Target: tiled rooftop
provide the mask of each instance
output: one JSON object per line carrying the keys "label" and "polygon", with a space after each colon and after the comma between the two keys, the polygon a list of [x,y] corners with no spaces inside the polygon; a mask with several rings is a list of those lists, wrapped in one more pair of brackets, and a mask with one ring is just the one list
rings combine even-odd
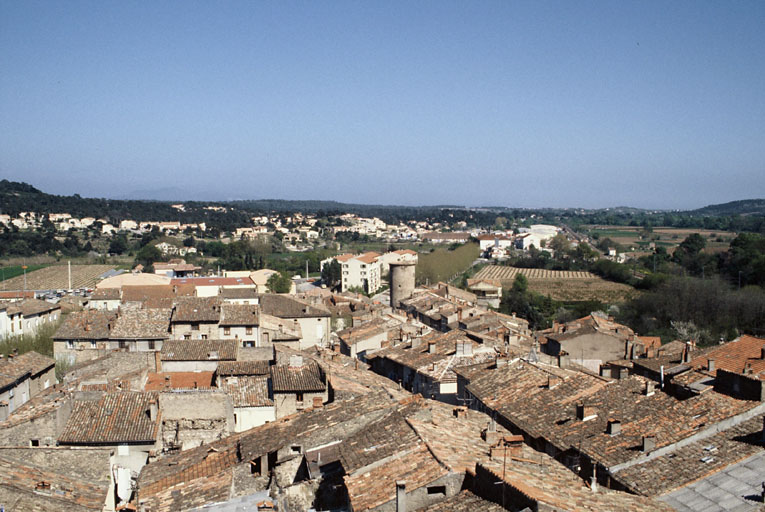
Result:
{"label": "tiled rooftop", "polygon": [[266,376],[239,376],[237,377],[227,377],[221,385],[221,388],[232,397],[234,407],[268,407],[274,405],[269,388],[269,378]]}
{"label": "tiled rooftop", "polygon": [[219,326],[255,326],[259,325],[259,306],[253,305],[223,304],[221,307],[221,312]]}
{"label": "tiled rooftop", "polygon": [[266,314],[281,318],[300,318],[329,317],[331,313],[322,306],[317,306],[301,300],[283,295],[277,294],[264,294],[260,296],[259,302],[262,312]]}
{"label": "tiled rooftop", "polygon": [[219,322],[221,314],[221,299],[218,297],[180,297],[175,300],[172,318],[172,323],[181,323],[202,322],[215,323]]}
{"label": "tiled rooftop", "polygon": [[216,372],[218,376],[233,376],[256,375],[270,375],[270,361],[264,361],[254,360],[252,361],[222,361],[218,364]]}
{"label": "tiled rooftop", "polygon": [[53,338],[63,340],[105,340],[109,338],[111,334],[111,327],[116,319],[116,312],[94,310],[84,310],[68,314],[57,330]]}
{"label": "tiled rooftop", "polygon": [[107,393],[97,400],[75,400],[70,416],[59,439],[60,444],[117,444],[131,442],[154,443],[157,438],[159,415],[155,421],[150,420],[150,401],[157,400],[157,393],[127,392]]}
{"label": "tiled rooftop", "polygon": [[234,339],[229,340],[168,340],[163,343],[161,354],[161,361],[206,361],[210,360],[219,361],[233,361],[237,359],[238,341]]}
{"label": "tiled rooftop", "polygon": [[121,311],[113,325],[110,338],[115,339],[167,339],[169,336],[170,317],[171,311],[167,309],[128,309]]}
{"label": "tiled rooftop", "polygon": [[301,367],[292,367],[286,364],[274,365],[270,368],[274,392],[298,392],[323,391],[327,388],[323,378],[323,373],[317,363],[311,360],[306,360]]}
{"label": "tiled rooftop", "polygon": [[7,357],[0,362],[0,389],[14,382],[27,374],[34,376],[55,366],[55,360],[49,357],[45,356],[33,351],[12,357]]}

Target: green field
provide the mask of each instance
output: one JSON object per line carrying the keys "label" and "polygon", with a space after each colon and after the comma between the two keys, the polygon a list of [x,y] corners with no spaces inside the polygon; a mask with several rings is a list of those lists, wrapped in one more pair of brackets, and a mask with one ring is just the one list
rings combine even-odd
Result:
{"label": "green field", "polygon": [[[23,275],[23,271],[22,266],[0,266],[0,281]],[[27,269],[27,273],[47,267],[49,265],[29,265]]]}
{"label": "green field", "polygon": [[449,281],[458,275],[467,270],[478,257],[480,253],[478,244],[472,243],[468,243],[451,250],[445,247],[436,249],[428,254],[420,254],[418,258],[418,263],[416,269],[416,280],[418,284],[428,283],[432,284],[442,281]]}

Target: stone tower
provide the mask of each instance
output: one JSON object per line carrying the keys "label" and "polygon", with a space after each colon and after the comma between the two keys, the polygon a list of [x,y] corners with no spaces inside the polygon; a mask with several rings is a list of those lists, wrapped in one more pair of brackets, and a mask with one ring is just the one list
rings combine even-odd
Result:
{"label": "stone tower", "polygon": [[390,271],[389,275],[390,283],[390,297],[391,307],[395,309],[399,307],[400,301],[408,299],[412,296],[415,286],[415,274],[416,262],[397,262],[395,263],[390,263]]}

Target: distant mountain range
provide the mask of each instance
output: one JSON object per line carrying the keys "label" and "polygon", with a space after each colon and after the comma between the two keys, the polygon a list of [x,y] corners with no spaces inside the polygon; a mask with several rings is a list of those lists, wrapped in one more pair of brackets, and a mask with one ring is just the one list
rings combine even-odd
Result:
{"label": "distant mountain range", "polygon": [[[72,196],[59,196],[45,193],[27,183],[0,180],[0,213],[16,213],[35,209],[44,212],[66,212],[74,214],[97,216],[105,211],[129,216],[129,212],[147,209],[164,217],[177,217],[180,213],[168,205],[174,202],[193,203],[200,206],[208,204],[226,204],[239,209],[254,212],[278,211],[283,212],[295,211],[310,212],[343,212],[365,214],[374,214],[378,212],[424,212],[447,209],[500,212],[505,211],[543,212],[547,214],[569,215],[607,213],[627,216],[663,212],[658,210],[649,210],[624,206],[597,209],[563,208],[517,208],[497,206],[469,207],[458,205],[404,206],[344,203],[339,201],[266,199],[242,200],[200,200],[202,193],[184,197],[184,191],[174,187],[135,191],[120,199],[83,198],[76,194]],[[665,212],[693,217],[724,216],[765,216],[765,199],[748,199],[707,206],[693,210]]]}

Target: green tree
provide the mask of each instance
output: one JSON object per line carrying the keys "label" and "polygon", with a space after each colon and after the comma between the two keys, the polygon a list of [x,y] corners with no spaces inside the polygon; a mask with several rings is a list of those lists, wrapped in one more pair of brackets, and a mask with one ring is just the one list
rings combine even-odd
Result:
{"label": "green tree", "polygon": [[290,277],[287,273],[277,272],[269,277],[267,281],[267,285],[269,289],[272,293],[289,293],[291,287],[292,281]]}
{"label": "green tree", "polygon": [[128,247],[127,241],[124,235],[119,235],[114,237],[111,241],[109,245],[108,252],[112,254],[123,254],[127,251]]}
{"label": "green tree", "polygon": [[340,283],[342,275],[341,276],[342,269],[340,263],[336,259],[332,259],[332,261],[324,265],[324,266],[321,272],[322,281],[327,287],[332,288],[336,287]]}
{"label": "green tree", "polygon": [[141,264],[148,270],[152,266],[154,262],[162,260],[162,253],[156,246],[152,245],[146,245],[140,249],[136,256],[135,260],[135,264]]}

